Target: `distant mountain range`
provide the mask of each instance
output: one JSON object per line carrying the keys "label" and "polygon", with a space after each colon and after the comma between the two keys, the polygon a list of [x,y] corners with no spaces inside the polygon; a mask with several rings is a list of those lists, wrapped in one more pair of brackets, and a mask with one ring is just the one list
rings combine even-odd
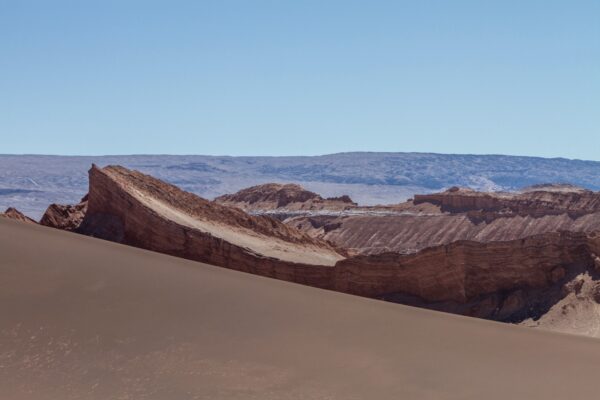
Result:
{"label": "distant mountain range", "polygon": [[377,153],[358,152],[315,156],[281,157],[178,156],[166,155],[86,156],[0,155],[0,210],[12,205],[37,220],[50,203],[75,203],[87,192],[87,172],[92,163],[102,166],[116,164],[142,171],[210,199],[226,193],[232,193],[248,186],[270,182],[295,182],[326,197],[347,194],[354,200],[364,205],[398,203],[418,193],[427,193],[442,190],[451,186],[461,186],[483,191],[516,190],[526,186],[547,183],[569,183],[593,190],[600,190],[600,162],[565,159],[494,155],[462,155],[419,153]]}

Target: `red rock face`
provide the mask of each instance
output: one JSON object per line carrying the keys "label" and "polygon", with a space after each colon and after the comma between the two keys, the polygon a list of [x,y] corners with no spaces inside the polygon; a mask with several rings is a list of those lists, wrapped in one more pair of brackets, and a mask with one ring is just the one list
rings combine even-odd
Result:
{"label": "red rock face", "polygon": [[16,209],[12,207],[8,207],[4,213],[0,213],[0,217],[31,223],[37,223],[34,220],[26,216],[22,213]]}

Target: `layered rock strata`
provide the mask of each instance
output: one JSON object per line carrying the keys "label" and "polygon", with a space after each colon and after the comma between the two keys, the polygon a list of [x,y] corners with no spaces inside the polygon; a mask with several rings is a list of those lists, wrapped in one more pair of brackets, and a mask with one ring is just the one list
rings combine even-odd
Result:
{"label": "layered rock strata", "polygon": [[529,216],[536,218],[548,215],[560,215],[565,214],[574,219],[588,214],[600,212],[600,193],[579,189],[567,190],[530,190],[520,193],[483,193],[466,189],[452,188],[445,192],[432,194],[416,195],[414,199],[415,204],[426,203],[440,205],[442,212],[459,213],[468,213],[474,219],[489,221],[500,217]]}
{"label": "layered rock strata", "polygon": [[285,220],[286,223],[316,237],[329,241],[340,247],[363,254],[377,254],[387,252],[412,253],[429,247],[452,243],[458,240],[467,240],[481,242],[504,241],[524,238],[535,235],[560,231],[583,232],[594,232],[600,230],[600,212],[573,219],[566,214],[541,216],[537,218],[529,216],[516,216],[509,218],[498,218],[488,222],[475,222],[465,214],[390,215],[386,216],[361,215],[351,216],[305,216],[295,217]]}
{"label": "layered rock strata", "polygon": [[[459,240],[468,240],[484,242],[513,240],[544,233],[564,231],[581,232],[592,232],[600,230],[600,194],[566,185],[554,185],[533,188],[517,193],[483,193],[465,189],[454,188],[442,193],[415,196],[415,200],[392,208],[402,212],[384,214],[370,213],[347,215],[310,215],[290,216],[285,222],[315,237],[322,238],[350,251],[365,254],[376,254],[386,252],[412,253],[428,247],[446,244]],[[436,206],[441,212],[435,211]]]}
{"label": "layered rock strata", "polygon": [[321,287],[330,287],[331,267],[344,256],[324,241],[312,238],[274,219],[263,216],[252,216],[238,209],[211,202],[146,175],[120,167],[112,166],[101,169],[93,166],[89,174],[90,188],[85,216],[77,231],[81,233],[172,255],[265,276]]}
{"label": "layered rock strata", "polygon": [[561,296],[555,292],[574,274],[583,271],[595,271],[599,268],[600,237],[596,234],[557,232],[538,235],[518,240],[484,243],[468,241],[460,241],[447,245],[429,248],[413,254],[403,255],[392,253],[354,257],[339,262],[336,266],[336,290],[372,297],[379,297],[402,303],[468,315],[504,320],[517,320],[540,315]]}
{"label": "layered rock strata", "polygon": [[[593,273],[600,265],[600,236],[590,233],[562,231],[534,235],[519,239],[488,242],[462,241],[423,249],[410,254],[391,252],[351,257],[322,240],[310,237],[296,229],[269,217],[250,215],[239,209],[208,201],[144,174],[114,166],[101,169],[93,166],[90,172],[90,188],[84,218],[74,231],[159,252],[260,275],[348,293],[492,319],[519,321],[531,317],[537,318],[560,299],[560,289],[574,274]],[[56,218],[55,227],[70,226]],[[335,226],[323,225],[323,229],[336,230]],[[65,218],[70,222],[73,213],[65,213]]]}

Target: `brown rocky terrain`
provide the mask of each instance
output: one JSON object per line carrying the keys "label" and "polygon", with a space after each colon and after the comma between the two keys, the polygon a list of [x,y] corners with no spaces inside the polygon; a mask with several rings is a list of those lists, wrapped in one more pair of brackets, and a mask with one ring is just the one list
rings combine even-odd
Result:
{"label": "brown rocky terrain", "polygon": [[347,196],[325,198],[296,184],[282,184],[270,183],[255,186],[242,190],[233,194],[228,194],[215,198],[216,202],[224,205],[237,207],[249,212],[256,211],[278,210],[297,211],[321,210],[325,209],[330,210],[343,210],[358,206]]}
{"label": "brown rocky terrain", "polygon": [[336,216],[301,216],[288,219],[285,222],[310,234],[331,242],[340,247],[362,254],[376,254],[386,252],[411,253],[433,246],[448,244],[457,240],[469,240],[481,242],[502,241],[525,238],[534,235],[559,231],[590,232],[600,230],[600,213],[588,214],[575,219],[566,214],[537,217],[521,216],[494,219],[490,222],[476,222],[465,214],[451,214],[445,213],[420,215],[411,214],[378,216],[374,215]]}
{"label": "brown rocky terrain", "polygon": [[40,221],[40,224],[46,226],[71,231],[75,231],[78,229],[82,222],[87,210],[87,202],[88,198],[86,195],[77,205],[67,205],[51,204],[47,209]]}
{"label": "brown rocky terrain", "polygon": [[11,207],[10,207],[6,209],[4,213],[0,213],[0,217],[16,220],[24,222],[35,223],[37,222],[28,217],[15,208]]}
{"label": "brown rocky terrain", "polygon": [[330,269],[343,255],[326,242],[309,236],[272,218],[265,216],[252,216],[237,208],[224,206],[204,199],[149,176],[117,166],[101,168],[94,166],[89,171],[90,186],[87,201],[75,206],[52,206],[42,219],[47,226],[73,228],[77,232],[117,242],[194,260],[265,276],[322,287],[329,286]]}
{"label": "brown rocky terrain", "polygon": [[[250,215],[240,209],[205,200],[152,177],[120,167],[112,166],[101,169],[93,166],[90,172],[90,190],[86,201],[70,208],[50,207],[46,221],[53,220],[52,226],[69,230],[80,221],[77,232],[180,257],[260,275],[328,289],[468,315],[507,321],[522,321],[528,318],[538,319],[565,297],[562,288],[577,275],[584,273],[595,275],[600,239],[593,233],[565,231],[551,231],[540,234],[521,229],[522,238],[505,238],[515,234],[514,230],[489,229],[488,237],[497,236],[492,240],[460,240],[460,225],[465,232],[492,225],[485,223],[476,224],[463,214],[445,214],[340,217],[342,224],[355,223],[354,232],[384,237],[395,233],[384,229],[391,218],[396,220],[395,226],[420,227],[423,237],[438,230],[445,232],[435,240],[453,242],[407,252],[383,251],[351,257],[318,238],[313,238],[292,227],[267,216]],[[514,218],[523,218],[523,226],[532,225],[523,217],[494,219],[491,224],[509,221],[516,226]],[[324,224],[321,228],[329,233],[339,231],[339,227]],[[542,218],[572,218],[567,215],[550,215]],[[396,236],[411,235],[410,231],[395,231]],[[592,213],[578,219],[593,218]],[[398,245],[407,246],[400,239]],[[448,219],[443,225],[439,219]]]}
{"label": "brown rocky terrain", "polygon": [[600,193],[574,188],[564,187],[560,189],[543,187],[531,188],[521,193],[482,193],[471,190],[454,187],[442,193],[415,195],[414,204],[428,203],[440,206],[443,212],[458,213],[468,213],[471,218],[489,221],[497,218],[519,216],[540,217],[550,215],[561,215],[565,214],[573,218],[577,218],[589,214],[600,212]]}
{"label": "brown rocky terrain", "polygon": [[564,231],[581,232],[594,232],[600,229],[600,194],[565,185],[537,186],[517,193],[483,193],[470,190],[454,188],[442,193],[415,196],[414,201],[387,207],[397,212],[380,213],[368,212],[341,215],[335,213],[316,215],[291,215],[285,222],[315,237],[320,237],[352,252],[364,254],[374,254],[388,252],[411,253],[428,247],[451,243],[457,240],[469,240],[483,242],[513,240],[544,233]]}
{"label": "brown rocky terrain", "polygon": [[[526,318],[538,319],[566,295],[564,287],[579,274],[586,273],[598,280],[600,236],[596,234],[562,232],[538,235],[518,240],[484,243],[465,241],[425,249],[413,254],[403,255],[392,253],[352,257],[336,264],[336,289],[341,291],[382,298],[397,302],[467,315],[506,321],[520,321]],[[599,297],[591,300],[600,301]]]}
{"label": "brown rocky terrain", "polygon": [[559,299],[551,305],[549,309],[539,319],[531,318],[524,320],[520,324],[524,326],[544,329],[567,333],[572,333],[600,338],[600,280],[597,272],[584,271],[575,276],[560,288]]}

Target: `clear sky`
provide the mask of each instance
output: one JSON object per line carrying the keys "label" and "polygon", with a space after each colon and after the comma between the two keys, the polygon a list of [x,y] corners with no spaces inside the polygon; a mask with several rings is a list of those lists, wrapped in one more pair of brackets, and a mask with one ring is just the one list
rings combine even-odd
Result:
{"label": "clear sky", "polygon": [[355,1],[350,0],[198,1],[55,1],[0,0],[0,153],[91,154],[121,154],[144,153],[258,155],[310,155],[346,151],[409,151],[455,153],[492,153],[562,157],[600,160],[600,1],[471,0]]}

